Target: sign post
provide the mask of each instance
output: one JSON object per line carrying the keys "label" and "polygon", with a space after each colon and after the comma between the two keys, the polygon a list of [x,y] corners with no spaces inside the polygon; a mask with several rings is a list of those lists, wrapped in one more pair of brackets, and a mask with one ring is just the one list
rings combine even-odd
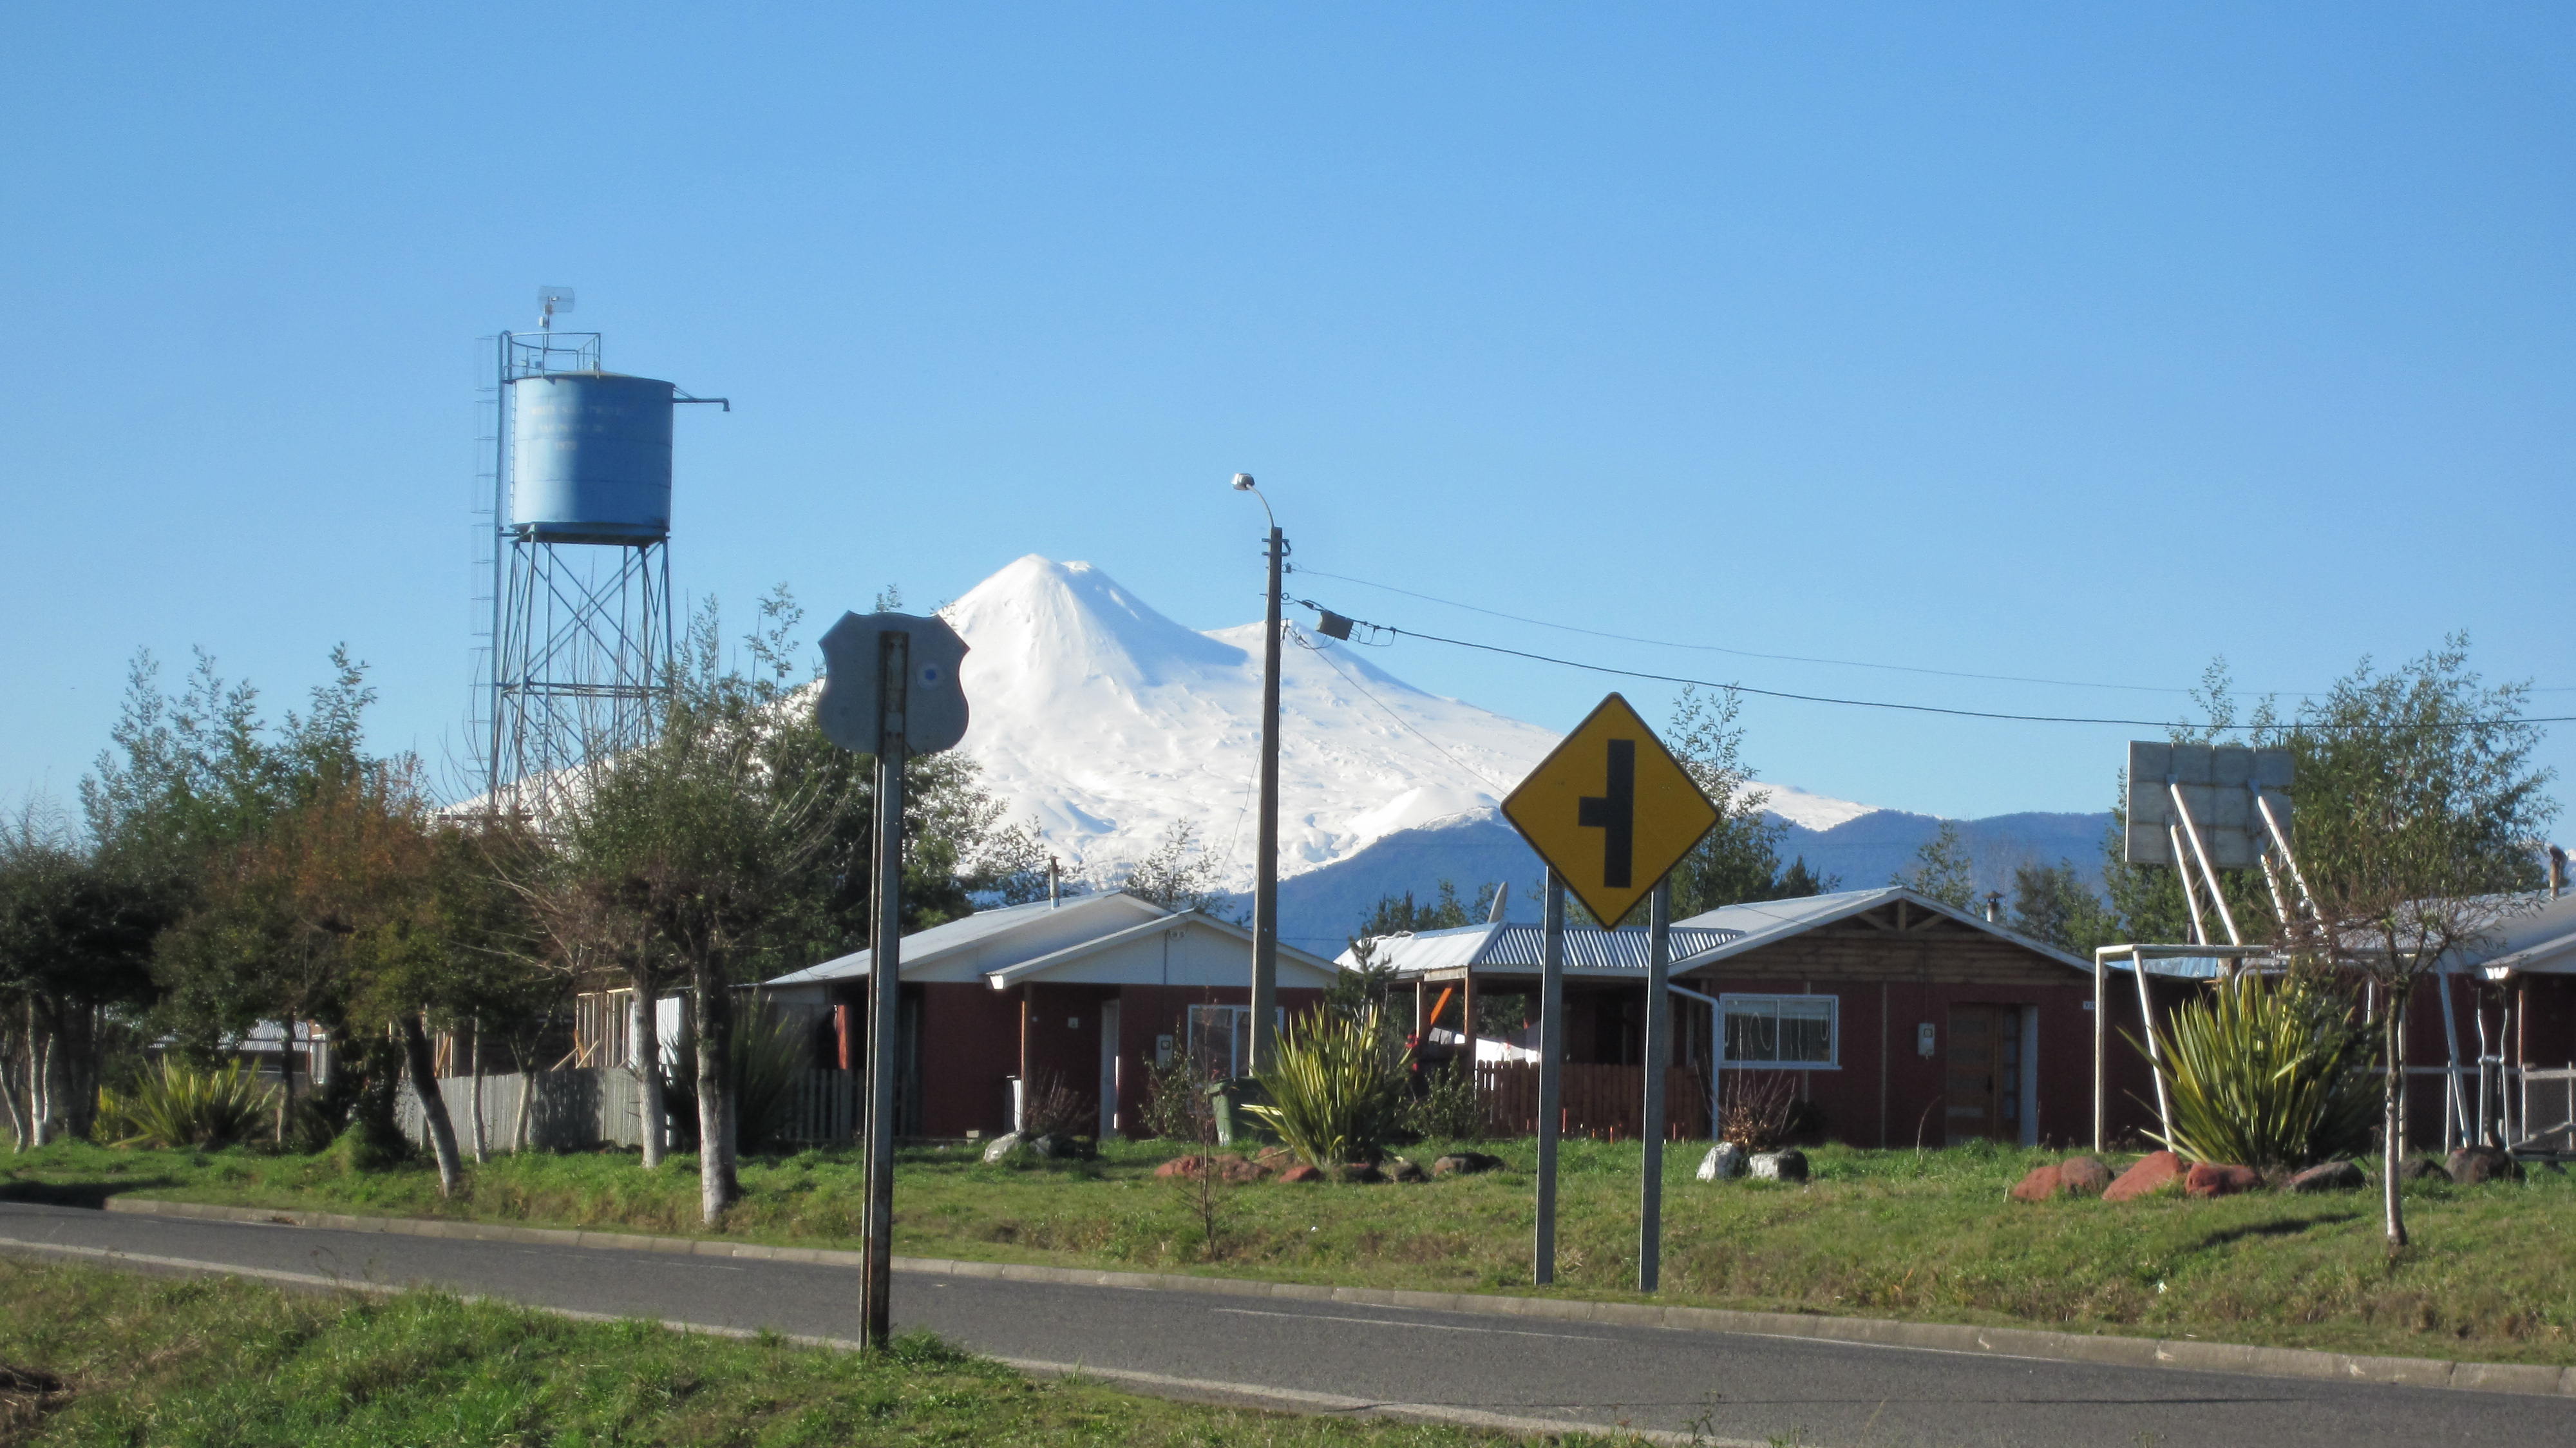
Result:
{"label": "sign post", "polygon": [[1670,887],[1668,878],[1658,882],[1649,896],[1647,1002],[1643,1058],[1645,1075],[1641,1138],[1643,1152],[1638,1263],[1638,1291],[1651,1294],[1659,1288],[1661,1205],[1666,1102],[1665,1088],[1670,1056],[1669,968],[1670,958]]}
{"label": "sign post", "polygon": [[908,756],[946,750],[963,737],[968,710],[957,676],[966,646],[943,620],[892,613],[848,614],[821,638],[827,677],[817,708],[818,723],[834,744],[874,755],[873,883],[867,1031],[861,1342],[880,1351],[891,1342],[890,1297],[892,1196],[900,957],[904,765]]}
{"label": "sign post", "polygon": [[1555,1175],[1563,1046],[1564,899],[1569,890],[1605,928],[1615,928],[1650,892],[1658,898],[1649,931],[1648,1055],[1644,1105],[1648,1138],[1641,1206],[1640,1289],[1653,1291],[1660,1249],[1662,1076],[1669,1045],[1667,987],[1669,904],[1664,878],[1718,821],[1718,810],[1622,696],[1613,692],[1504,800],[1501,811],[1549,867],[1542,964],[1537,1203],[1533,1282],[1548,1285],[1554,1277]]}
{"label": "sign post", "polygon": [[1545,880],[1540,1008],[1539,1076],[1537,1098],[1537,1190],[1533,1258],[1533,1284],[1550,1285],[1554,1278],[1557,1158],[1561,1125],[1561,1060],[1563,1052],[1563,973],[1566,888],[1560,875],[1551,867]]}

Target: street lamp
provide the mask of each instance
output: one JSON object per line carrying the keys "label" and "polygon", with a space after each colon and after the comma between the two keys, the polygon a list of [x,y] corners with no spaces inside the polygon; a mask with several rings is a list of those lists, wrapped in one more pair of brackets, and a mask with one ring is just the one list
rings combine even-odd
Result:
{"label": "street lamp", "polygon": [[1277,957],[1278,809],[1282,580],[1287,544],[1266,499],[1249,473],[1234,473],[1231,486],[1260,500],[1270,525],[1267,537],[1267,581],[1258,819],[1253,916],[1254,948],[1251,983],[1252,1069],[1255,1073],[1271,1064],[1275,1050],[1277,1018]]}

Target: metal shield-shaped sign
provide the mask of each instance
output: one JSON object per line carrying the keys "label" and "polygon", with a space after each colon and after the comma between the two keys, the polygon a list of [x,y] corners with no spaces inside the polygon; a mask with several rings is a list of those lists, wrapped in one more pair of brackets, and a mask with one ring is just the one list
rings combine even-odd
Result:
{"label": "metal shield-shaped sign", "polygon": [[818,723],[831,741],[854,751],[875,753],[886,702],[882,674],[882,637],[890,633],[904,636],[906,664],[899,718],[907,754],[926,754],[946,750],[961,741],[970,717],[959,673],[968,646],[943,619],[889,612],[866,615],[848,613],[820,639],[826,667],[824,687],[817,705]]}

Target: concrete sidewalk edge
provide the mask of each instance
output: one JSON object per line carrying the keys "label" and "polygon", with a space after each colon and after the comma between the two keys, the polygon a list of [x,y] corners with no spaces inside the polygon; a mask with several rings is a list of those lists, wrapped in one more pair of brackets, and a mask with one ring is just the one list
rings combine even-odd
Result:
{"label": "concrete sidewalk edge", "polygon": [[[2083,1363],[2576,1398],[2576,1368],[2375,1356],[2174,1339],[2128,1338],[2051,1331],[1562,1299],[1330,1286],[1176,1274],[1077,1269],[897,1256],[895,1269],[912,1273],[1141,1290],[1174,1291],[1740,1334]],[[863,1254],[833,1249],[779,1247],[719,1240],[201,1204],[115,1197],[104,1204],[112,1212],[467,1240],[630,1250],[858,1267]]]}

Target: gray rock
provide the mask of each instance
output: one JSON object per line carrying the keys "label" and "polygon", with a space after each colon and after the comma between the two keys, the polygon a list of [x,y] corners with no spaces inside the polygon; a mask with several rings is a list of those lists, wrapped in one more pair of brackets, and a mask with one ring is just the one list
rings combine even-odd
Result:
{"label": "gray rock", "polygon": [[1383,1167],[1394,1182],[1402,1183],[1416,1183],[1430,1180],[1429,1174],[1419,1165],[1409,1159],[1399,1157],[1390,1159]]}
{"label": "gray rock", "polygon": [[1750,1176],[1755,1179],[1789,1182],[1805,1182],[1809,1176],[1808,1164],[1802,1152],[1791,1148],[1774,1152],[1758,1153],[1751,1156],[1748,1162]]}
{"label": "gray rock", "polygon": [[984,1164],[999,1164],[1026,1142],[1021,1132],[1010,1132],[995,1138],[984,1148],[981,1159]]}
{"label": "gray rock", "polygon": [[1732,1142],[1722,1142],[1708,1151],[1697,1171],[1697,1178],[1702,1181],[1718,1181],[1732,1179],[1743,1174],[1746,1168],[1746,1155],[1740,1146]]}
{"label": "gray rock", "polygon": [[1031,1138],[1027,1143],[1034,1155],[1043,1160],[1090,1160],[1096,1157],[1096,1146],[1091,1139],[1062,1133],[1048,1133]]}
{"label": "gray rock", "polygon": [[2519,1165],[2510,1154],[2498,1148],[2486,1146],[2476,1146],[2452,1150],[2445,1163],[2445,1171],[2456,1184],[2473,1185],[2498,1180],[2519,1180],[2523,1174]]}
{"label": "gray rock", "polygon": [[1497,1169],[1504,1165],[1501,1158],[1482,1153],[1469,1151],[1447,1154],[1435,1159],[1431,1169],[1432,1175],[1438,1177],[1466,1174],[1477,1174]]}
{"label": "gray rock", "polygon": [[2401,1184],[2430,1180],[2448,1181],[2449,1177],[2442,1163],[2426,1158],[2407,1159],[2399,1165],[2398,1177]]}
{"label": "gray rock", "polygon": [[2283,1190],[2294,1193],[2310,1193],[2360,1189],[2366,1185],[2366,1178],[2361,1168],[2354,1162],[2346,1160],[2329,1162],[2310,1167],[2291,1176],[2283,1185]]}

